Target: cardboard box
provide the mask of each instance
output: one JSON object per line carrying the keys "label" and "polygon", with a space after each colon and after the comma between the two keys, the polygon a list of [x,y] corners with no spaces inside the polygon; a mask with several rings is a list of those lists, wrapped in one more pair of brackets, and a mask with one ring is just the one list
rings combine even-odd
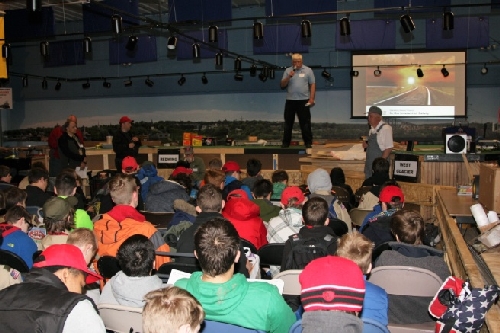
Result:
{"label": "cardboard box", "polygon": [[258,137],[256,136],[248,136],[248,141],[251,142],[256,142],[258,141]]}
{"label": "cardboard box", "polygon": [[188,146],[192,145],[192,143],[191,139],[183,139],[182,144],[184,146]]}
{"label": "cardboard box", "polygon": [[193,135],[192,138],[192,146],[202,146],[203,141],[203,137],[200,135]]}
{"label": "cardboard box", "polygon": [[184,132],[183,135],[183,140],[191,140],[191,135],[194,133],[188,132]]}
{"label": "cardboard box", "polygon": [[479,202],[489,211],[491,210],[496,212],[500,212],[500,169],[495,165],[491,165],[482,163],[480,166],[479,191]]}

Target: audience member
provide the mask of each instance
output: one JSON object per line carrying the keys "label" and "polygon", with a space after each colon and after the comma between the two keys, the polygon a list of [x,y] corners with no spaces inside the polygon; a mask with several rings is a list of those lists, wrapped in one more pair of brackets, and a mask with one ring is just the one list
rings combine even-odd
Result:
{"label": "audience member", "polygon": [[361,314],[361,318],[367,318],[376,321],[385,326],[388,326],[388,297],[386,291],[382,288],[366,280],[366,276],[369,275],[372,269],[372,255],[374,244],[364,236],[358,232],[354,231],[343,236],[338,242],[337,255],[351,260],[357,264],[362,271],[364,275],[366,291]]}
{"label": "audience member", "polygon": [[137,234],[131,236],[120,245],[116,256],[121,270],[105,284],[98,303],[117,304],[133,307],[144,307],[144,297],[148,292],[162,288],[162,280],[156,275],[151,276],[155,258],[155,251],[154,246],[150,240],[144,235]]}
{"label": "audience member", "polygon": [[142,314],[144,333],[162,333],[166,332],[179,333],[198,333],[205,316],[204,310],[198,301],[187,291],[177,287],[169,287],[149,292],[145,297],[145,305]]}
{"label": "audience member", "polygon": [[247,193],[241,189],[236,189],[229,193],[226,204],[222,211],[222,215],[232,223],[238,232],[240,237],[253,244],[257,250],[268,243],[267,238],[267,230],[260,215],[260,210],[258,205],[254,203],[247,197]]}
{"label": "audience member", "polygon": [[272,180],[273,186],[272,194],[271,196],[271,200],[280,200],[283,191],[288,185],[289,177],[286,171],[284,170],[277,170],[273,172],[271,182]]}
{"label": "audience member", "polygon": [[371,186],[370,192],[376,197],[378,197],[382,185],[390,179],[389,173],[390,167],[389,161],[386,158],[378,157],[373,161],[372,166],[372,176],[364,180],[361,186]]}
{"label": "audience member", "polygon": [[86,263],[89,264],[97,253],[98,246],[96,237],[92,231],[86,228],[76,228],[69,233],[68,238],[66,243],[71,244],[79,248],[84,256]]}
{"label": "audience member", "polygon": [[264,222],[269,222],[270,220],[278,215],[281,209],[280,207],[273,204],[270,200],[272,192],[272,184],[269,180],[265,179],[261,179],[256,181],[253,188],[254,199],[252,201],[259,206],[260,210],[260,216]]}
{"label": "audience member", "polygon": [[335,167],[331,169],[330,173],[330,177],[332,185],[332,187],[335,186],[340,187],[344,189],[348,192],[349,196],[349,201],[347,204],[344,202],[348,211],[353,208],[355,207],[355,196],[351,187],[347,183],[346,185],[346,181],[343,169],[339,167]]}
{"label": "audience member", "polygon": [[12,186],[11,182],[12,180],[11,170],[8,166],[2,165],[0,165],[0,189],[4,189],[10,186]]}
{"label": "audience member", "polygon": [[184,167],[177,167],[170,176],[168,180],[164,180],[151,185],[149,191],[145,204],[145,208],[149,211],[156,212],[174,212],[173,202],[177,199],[182,199],[186,201],[190,200],[191,183],[192,181],[190,177],[192,170]]}
{"label": "audience member", "polygon": [[175,199],[174,202],[174,210],[175,212],[172,218],[168,224],[168,227],[176,226],[183,222],[189,222],[190,226],[195,221],[197,213],[195,207],[191,204],[181,199]]}
{"label": "audience member", "polygon": [[[60,158],[58,144],[58,140],[64,132],[63,126],[57,124],[51,132],[48,138],[48,144],[50,148],[49,155],[49,173],[50,177],[56,177],[60,173],[62,169],[61,164],[59,158]],[[78,128],[76,131],[76,135],[81,143],[85,142],[84,141],[83,134]],[[77,116],[71,115],[67,118],[66,122],[73,122],[77,125]]]}
{"label": "audience member", "polygon": [[158,176],[158,171],[155,166],[152,162],[147,161],[143,163],[142,167],[137,171],[136,177],[140,182],[140,186],[141,194],[143,201],[146,202],[149,191],[149,189],[152,185],[164,180],[163,177]]}
{"label": "audience member", "polygon": [[[88,200],[82,188],[82,183],[83,179],[79,176],[75,169],[67,168],[66,168],[61,171],[61,173],[65,173],[68,174],[74,178],[76,183],[75,182],[76,190],[73,196],[75,196],[78,200],[78,201],[74,208],[76,209],[80,209],[85,210],[86,207],[88,203]],[[48,179],[52,181],[52,184],[48,184],[52,186],[52,191],[55,192],[55,185],[56,179],[57,177],[50,179],[51,178]]]}
{"label": "audience member", "polygon": [[46,202],[43,207],[44,223],[46,228],[47,234],[41,241],[42,249],[45,249],[54,244],[66,244],[70,230],[74,228],[74,212],[73,205],[76,201],[76,197],[69,197],[66,199],[59,197],[53,197]]}
{"label": "audience member", "polygon": [[[102,216],[94,225],[94,232],[99,243],[98,250],[98,254],[102,256],[106,255],[115,256],[121,244],[132,235],[137,234],[141,234],[149,238],[154,245],[156,251],[163,251],[168,252],[170,248],[164,241],[159,231],[141,214],[135,208],[138,202],[138,189],[133,176],[121,174],[116,174],[109,182],[109,188],[112,199],[117,205],[110,211]],[[171,260],[167,257],[157,256],[155,262],[155,268],[159,267],[164,263]]]}
{"label": "audience member", "polygon": [[302,209],[304,204],[307,200],[300,189],[296,186],[286,187],[282,194],[281,203],[282,210],[279,212],[279,216],[272,218],[269,222],[267,229],[267,238],[270,243],[285,243],[291,235],[298,233],[303,226],[303,222]]}
{"label": "audience member", "polygon": [[[139,166],[134,156],[126,156],[122,161],[122,168],[121,172],[124,174],[131,175],[134,177],[136,184],[139,190],[141,187],[141,183],[139,179],[137,178],[137,174]],[[136,208],[136,209],[140,210],[144,210],[144,201],[142,195],[142,191],[138,191],[139,197],[138,204]]]}
{"label": "audience member", "polygon": [[[217,218],[223,218],[221,212],[225,204],[225,203],[222,199],[222,193],[217,187],[211,184],[207,184],[200,189],[196,203],[196,210],[198,214],[193,225],[184,231],[180,236],[177,245],[177,252],[182,253],[191,253],[195,250],[194,235],[197,229],[208,221]],[[243,274],[248,277],[249,275],[248,271],[246,267],[247,261],[245,255],[239,257],[239,261],[236,265],[236,271]],[[177,258],[175,262],[194,264],[198,263],[197,262],[196,258]]]}
{"label": "audience member", "polygon": [[0,249],[12,252],[18,255],[26,264],[30,269],[33,265],[33,255],[37,250],[37,245],[27,234],[31,221],[31,215],[21,206],[14,206],[9,208],[5,215],[5,222],[0,224],[0,231],[2,235],[3,241],[0,246]]}
{"label": "audience member", "polygon": [[29,172],[28,176],[29,178],[29,184],[26,188],[26,195],[27,193],[26,204],[28,206],[33,206],[42,207],[47,200],[53,196],[46,191],[48,185],[49,177],[48,171],[44,169],[40,168],[32,168]]}
{"label": "audience member", "polygon": [[247,177],[242,180],[242,183],[248,187],[253,194],[254,189],[254,185],[256,181],[264,179],[263,178],[261,174],[262,164],[260,160],[253,158],[252,158],[247,161]]}
{"label": "audience member", "polygon": [[[14,269],[7,265],[1,263],[0,268],[0,290],[2,290],[9,286],[14,284],[18,284],[22,282],[22,278],[20,272],[15,269]],[[0,245],[2,244],[3,240],[2,234],[0,232]]]}
{"label": "audience member", "polygon": [[224,171],[226,176],[225,181],[223,192],[223,199],[226,200],[229,193],[236,189],[240,189],[244,190],[247,194],[247,198],[252,198],[252,194],[249,187],[245,185],[240,181],[241,175],[241,171],[240,167],[238,163],[234,161],[228,161],[222,166],[222,171]]}
{"label": "audience member", "polygon": [[86,296],[82,294],[82,289],[85,285],[98,281],[101,277],[88,269],[81,251],[73,245],[63,244],[50,246],[38,257],[33,269],[26,275],[23,283],[10,286],[0,292],[0,332],[85,332],[106,333],[105,327],[92,300]]}
{"label": "audience member", "polygon": [[212,159],[211,159],[208,164],[208,168],[211,170],[222,170],[222,168],[223,164],[221,159],[217,157]]}
{"label": "audience member", "polygon": [[74,213],[74,223],[76,228],[87,228],[93,231],[93,224],[91,219],[87,212],[82,209],[76,208],[78,204],[78,200],[75,195],[77,187],[76,179],[73,172],[69,173],[64,171],[56,177],[54,189],[56,195],[61,198],[67,200],[72,206]]}
{"label": "audience member", "polygon": [[404,195],[400,187],[393,185],[389,185],[382,188],[379,198],[380,202],[381,212],[367,220],[365,224],[365,220],[360,228],[360,229],[363,234],[373,242],[375,243],[375,247],[377,247],[385,242],[393,241],[394,237],[390,227],[391,217],[394,213],[403,208],[404,204]]}
{"label": "audience member", "polygon": [[221,190],[223,190],[225,185],[225,174],[222,170],[212,169],[214,170],[210,169],[206,171],[204,178],[204,185],[207,184],[212,184]]}
{"label": "audience member", "polygon": [[215,218],[206,222],[198,228],[194,236],[195,252],[203,272],[194,272],[189,279],[178,280],[175,285],[188,291],[201,303],[206,314],[206,319],[273,333],[287,333],[295,320],[295,315],[286,304],[276,288],[266,283],[249,283],[243,274],[234,274],[234,266],[241,256],[245,256],[240,251],[238,232],[230,222],[222,218]]}
{"label": "audience member", "polygon": [[142,144],[140,139],[131,131],[132,125],[134,121],[127,116],[122,116],[119,121],[119,128],[117,132],[113,135],[113,150],[116,154],[115,161],[115,165],[118,172],[122,171],[122,162],[125,157],[129,156],[136,157],[138,154],[139,149]]}
{"label": "audience member", "polygon": [[[19,189],[25,190],[26,188],[29,184],[29,176],[25,176],[20,182],[18,186]],[[32,165],[32,169],[35,168],[41,168],[47,170],[44,163],[42,162],[34,162]],[[51,189],[47,188],[48,191]],[[49,185],[50,183],[50,178],[49,180]]]}
{"label": "audience member", "polygon": [[184,149],[184,157],[187,162],[189,162],[189,166],[192,171],[193,171],[192,178],[196,184],[196,188],[203,179],[205,174],[205,168],[206,170],[205,164],[202,158],[198,156],[194,156],[194,151],[192,146],[186,146]]}
{"label": "audience member", "polygon": [[78,167],[82,169],[86,168],[87,161],[86,152],[83,143],[78,136],[77,133],[78,130],[76,120],[69,120],[69,118],[63,126],[63,131],[62,135],[58,138],[58,150],[60,166],[62,168],[66,168],[68,167],[74,169]]}
{"label": "audience member", "polygon": [[14,186],[10,186],[2,192],[3,196],[2,204],[3,202],[3,209],[1,209],[0,223],[5,221],[4,216],[9,209],[15,206],[21,206],[26,208],[26,194],[25,190],[22,190]]}
{"label": "audience member", "polygon": [[313,260],[298,277],[301,285],[301,298],[304,309],[302,320],[303,333],[331,332],[358,333],[363,333],[363,322],[358,316],[362,310],[365,293],[365,284],[361,270],[354,262],[348,259],[335,256],[329,256]]}

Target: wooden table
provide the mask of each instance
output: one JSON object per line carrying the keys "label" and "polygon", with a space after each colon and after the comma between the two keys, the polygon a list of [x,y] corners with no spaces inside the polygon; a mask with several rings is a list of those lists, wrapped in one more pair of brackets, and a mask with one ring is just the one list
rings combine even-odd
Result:
{"label": "wooden table", "polygon": [[455,190],[440,190],[440,196],[443,201],[446,210],[448,215],[453,217],[461,230],[463,224],[477,225],[473,217],[470,208],[473,205],[479,202],[471,197],[473,196],[458,196]]}

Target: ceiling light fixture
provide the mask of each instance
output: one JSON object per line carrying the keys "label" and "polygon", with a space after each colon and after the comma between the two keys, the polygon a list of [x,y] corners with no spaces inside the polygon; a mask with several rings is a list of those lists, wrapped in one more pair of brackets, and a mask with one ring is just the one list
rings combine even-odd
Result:
{"label": "ceiling light fixture", "polygon": [[234,76],[234,80],[237,81],[243,81],[244,76],[241,74],[237,72]]}
{"label": "ceiling light fixture", "polygon": [[484,75],[488,73],[488,68],[486,66],[486,62],[483,67],[482,69],[481,67],[481,74]]}
{"label": "ceiling light fixture", "polygon": [[261,22],[255,21],[253,25],[253,37],[258,40],[263,39],[263,25]]}
{"label": "ceiling light fixture", "polygon": [[129,78],[129,79],[125,81],[124,82],[124,86],[126,87],[130,87],[134,84],[133,83],[130,77]]}
{"label": "ceiling light fixture", "polygon": [[220,51],[218,52],[217,52],[215,56],[215,60],[216,66],[222,66],[223,64],[223,55],[221,51]]}
{"label": "ceiling light fixture", "polygon": [[204,72],[201,78],[202,84],[208,84],[208,80],[206,76],[206,72],[205,74]]}
{"label": "ceiling light fixture", "polygon": [[443,76],[443,77],[447,77],[449,76],[449,72],[448,71],[445,67],[445,66],[444,64],[442,70],[441,68],[441,72]]}
{"label": "ceiling light fixture", "polygon": [[267,81],[267,72],[266,67],[263,67],[261,71],[261,72],[258,77],[259,77],[260,81],[265,82]]}
{"label": "ceiling light fixture", "polygon": [[87,81],[87,82],[82,84],[82,88],[85,89],[89,89],[90,87],[90,83],[88,78]]}
{"label": "ceiling light fixture", "polygon": [[111,87],[111,83],[106,81],[106,78],[103,83],[103,87],[105,88],[109,88]]}
{"label": "ceiling light fixture", "polygon": [[269,78],[271,79],[275,79],[275,69],[273,68],[272,67],[269,71]]}
{"label": "ceiling light fixture", "polygon": [[200,45],[196,42],[192,44],[192,51],[193,59],[199,59],[200,57]]}
{"label": "ceiling light fixture", "polygon": [[400,19],[401,25],[405,33],[409,33],[415,29],[415,25],[410,15],[409,14],[405,14],[400,17]]}
{"label": "ceiling light fixture", "polygon": [[6,59],[10,58],[10,44],[6,43],[5,42],[2,46],[2,56],[5,60]]}
{"label": "ceiling light fixture", "polygon": [[153,87],[154,85],[154,83],[151,79],[150,81],[149,75],[145,81],[145,84],[149,87]]}
{"label": "ceiling light fixture", "polygon": [[382,72],[379,68],[379,66],[377,66],[377,68],[374,72],[374,76],[376,77],[380,77],[382,73]]}
{"label": "ceiling light fixture", "polygon": [[61,84],[60,80],[58,78],[58,80],[55,86],[55,90],[58,91],[60,90],[62,85]]}
{"label": "ceiling light fixture", "polygon": [[239,72],[240,70],[241,72],[241,58],[238,56],[234,61],[234,70]]}
{"label": "ceiling light fixture", "polygon": [[184,74],[181,74],[181,78],[177,81],[178,85],[182,86],[184,83],[185,85],[186,79],[183,75]]}
{"label": "ceiling light fixture", "polygon": [[359,75],[359,71],[357,71],[353,69],[350,73],[351,77],[358,77]]}
{"label": "ceiling light fixture", "polygon": [[26,8],[28,12],[32,12],[41,11],[42,5],[42,0],[27,0],[26,4]]}
{"label": "ceiling light fixture", "polygon": [[85,54],[89,54],[92,53],[92,41],[90,37],[86,36],[83,40],[83,46],[84,52]]}
{"label": "ceiling light fixture", "polygon": [[125,46],[127,50],[132,51],[136,50],[136,48],[138,41],[138,37],[134,35],[130,35],[127,43],[126,46]]}
{"label": "ceiling light fixture", "polygon": [[424,74],[422,70],[420,64],[419,67],[416,72],[417,72],[417,77],[422,78],[420,77],[424,77]]}
{"label": "ceiling light fixture", "polygon": [[257,72],[257,66],[254,64],[253,63],[250,67],[250,75],[251,77],[255,77]]}
{"label": "ceiling light fixture", "polygon": [[301,29],[302,37],[305,38],[310,38],[312,33],[311,28],[311,22],[308,20],[304,19],[301,23]]}
{"label": "ceiling light fixture", "polygon": [[177,37],[173,36],[171,36],[168,38],[167,45],[167,49],[170,50],[174,50],[176,49],[177,41]]}
{"label": "ceiling light fixture", "polygon": [[40,43],[40,51],[41,55],[45,58],[48,58],[49,56],[49,43],[48,41],[44,41]]}
{"label": "ceiling light fixture", "polygon": [[340,21],[339,23],[340,27],[340,35],[343,36],[349,36],[350,34],[350,25],[349,18],[347,17],[343,17]]}
{"label": "ceiling light fixture", "polygon": [[210,43],[214,43],[218,42],[218,27],[214,25],[210,25],[208,29],[208,34],[209,38],[208,38]]}
{"label": "ceiling light fixture", "polygon": [[322,73],[321,74],[322,77],[328,80],[331,78],[331,74],[327,71],[325,70],[327,69],[323,69]]}
{"label": "ceiling light fixture", "polygon": [[45,77],[44,76],[42,83],[42,88],[43,90],[47,90],[48,88],[48,83]]}
{"label": "ceiling light fixture", "polygon": [[448,30],[453,30],[454,28],[454,14],[450,11],[445,11],[443,14],[443,30],[447,31]]}
{"label": "ceiling light fixture", "polygon": [[22,86],[24,87],[28,87],[28,82],[29,84],[28,80],[28,76],[26,75],[24,76],[23,77],[22,82]]}
{"label": "ceiling light fixture", "polygon": [[122,25],[122,19],[120,15],[116,14],[115,14],[111,16],[112,22],[112,29],[115,34],[119,34],[122,33],[123,30]]}

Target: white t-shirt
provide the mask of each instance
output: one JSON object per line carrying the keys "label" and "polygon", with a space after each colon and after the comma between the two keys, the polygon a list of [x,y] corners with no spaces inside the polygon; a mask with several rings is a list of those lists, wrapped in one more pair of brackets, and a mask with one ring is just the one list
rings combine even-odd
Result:
{"label": "white t-shirt", "polygon": [[99,333],[107,333],[103,322],[101,318],[94,308],[90,301],[84,300],[77,303],[68,316],[65,322],[63,333],[84,333],[88,332]]}
{"label": "white t-shirt", "polygon": [[392,127],[382,121],[374,128],[370,128],[369,135],[376,133],[378,129],[383,125],[381,124],[385,124],[380,130],[377,135],[377,141],[381,151],[383,151],[389,148],[393,148],[393,142]]}

